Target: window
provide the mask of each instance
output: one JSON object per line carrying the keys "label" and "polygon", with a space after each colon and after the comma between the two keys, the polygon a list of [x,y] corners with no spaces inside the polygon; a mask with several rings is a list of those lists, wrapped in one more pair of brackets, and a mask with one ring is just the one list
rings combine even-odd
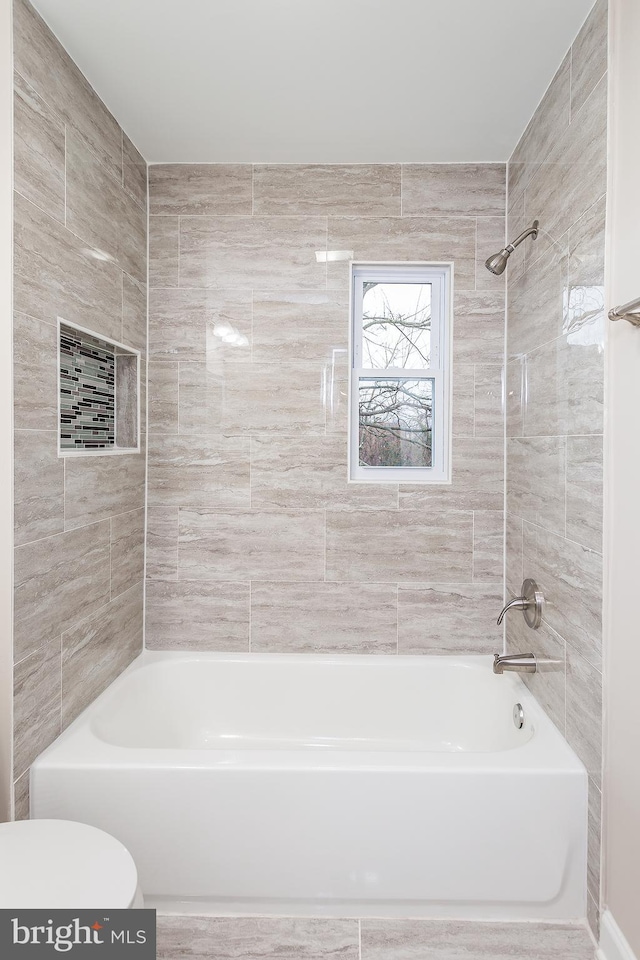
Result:
{"label": "window", "polygon": [[350,479],[355,481],[428,482],[447,483],[450,479],[450,265],[408,264],[353,264],[352,269],[352,322],[350,412]]}
{"label": "window", "polygon": [[139,452],[139,404],[140,352],[60,319],[59,320],[59,456],[83,456]]}

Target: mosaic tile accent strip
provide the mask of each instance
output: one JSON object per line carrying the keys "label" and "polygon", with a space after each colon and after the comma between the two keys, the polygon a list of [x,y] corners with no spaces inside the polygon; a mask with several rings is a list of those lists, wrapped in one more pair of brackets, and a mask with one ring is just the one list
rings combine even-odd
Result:
{"label": "mosaic tile accent strip", "polygon": [[115,446],[115,357],[113,347],[103,340],[61,324],[60,329],[60,445],[63,450],[103,449]]}

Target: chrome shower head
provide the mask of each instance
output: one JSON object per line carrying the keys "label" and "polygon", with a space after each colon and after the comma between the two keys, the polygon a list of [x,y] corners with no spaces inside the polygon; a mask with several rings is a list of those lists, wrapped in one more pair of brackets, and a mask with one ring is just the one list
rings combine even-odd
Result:
{"label": "chrome shower head", "polygon": [[485,265],[488,270],[495,275],[501,275],[505,270],[509,256],[514,248],[508,249],[510,248],[505,247],[498,253],[486,260]]}
{"label": "chrome shower head", "polygon": [[495,275],[501,275],[505,269],[510,256],[516,248],[526,237],[531,236],[536,240],[538,233],[539,221],[535,220],[532,226],[521,233],[514,242],[509,244],[496,254],[486,260],[485,265],[488,270]]}

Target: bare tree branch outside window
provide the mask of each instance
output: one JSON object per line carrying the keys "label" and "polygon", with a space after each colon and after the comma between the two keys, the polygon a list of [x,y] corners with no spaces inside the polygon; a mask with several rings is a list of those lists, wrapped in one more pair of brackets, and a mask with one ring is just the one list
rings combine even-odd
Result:
{"label": "bare tree branch outside window", "polygon": [[[361,378],[359,384],[359,461],[363,466],[405,466],[432,467],[433,411],[434,382],[427,377],[418,379],[414,377],[402,378],[397,376]],[[372,283],[364,283],[363,308],[363,368],[371,370],[427,370],[431,361],[431,289],[429,284],[411,283]]]}

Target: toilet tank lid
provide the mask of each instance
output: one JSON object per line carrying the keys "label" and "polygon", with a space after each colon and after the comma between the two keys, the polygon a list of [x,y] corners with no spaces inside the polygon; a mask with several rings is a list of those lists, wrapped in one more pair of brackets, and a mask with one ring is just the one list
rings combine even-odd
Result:
{"label": "toilet tank lid", "polygon": [[131,854],[121,842],[98,828],[74,821],[44,819],[0,823],[0,908],[25,909],[57,909],[129,908],[133,902],[137,886],[137,871]]}

